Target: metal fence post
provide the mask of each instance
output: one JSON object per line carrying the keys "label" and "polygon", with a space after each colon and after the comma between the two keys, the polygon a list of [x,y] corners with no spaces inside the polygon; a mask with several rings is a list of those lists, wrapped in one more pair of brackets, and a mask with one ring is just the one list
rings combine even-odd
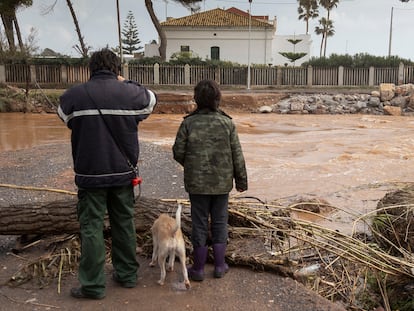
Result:
{"label": "metal fence post", "polygon": [[0,66],[0,83],[6,83],[6,74],[5,65],[3,64],[1,65]]}

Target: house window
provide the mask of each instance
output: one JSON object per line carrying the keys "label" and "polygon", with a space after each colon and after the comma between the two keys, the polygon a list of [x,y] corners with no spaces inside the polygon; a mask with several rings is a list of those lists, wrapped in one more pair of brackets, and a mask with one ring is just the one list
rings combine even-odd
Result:
{"label": "house window", "polygon": [[220,48],[216,46],[212,46],[214,47],[211,47],[211,59],[214,60],[220,60]]}
{"label": "house window", "polygon": [[190,50],[189,46],[187,45],[185,46],[181,46],[181,52],[189,52]]}

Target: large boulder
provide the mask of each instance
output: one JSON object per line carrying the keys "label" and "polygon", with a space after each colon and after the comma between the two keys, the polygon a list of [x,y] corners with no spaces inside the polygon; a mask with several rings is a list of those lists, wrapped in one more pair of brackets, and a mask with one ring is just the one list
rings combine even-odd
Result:
{"label": "large boulder", "polygon": [[413,94],[409,96],[407,107],[408,107],[414,110],[414,94]]}
{"label": "large boulder", "polygon": [[408,96],[414,94],[414,85],[412,84],[405,84],[401,85],[395,86],[395,94],[397,95],[404,96]]}
{"label": "large boulder", "polygon": [[388,105],[387,105],[383,107],[384,115],[400,116],[402,115],[402,111],[401,107],[392,106]]}
{"label": "large boulder", "polygon": [[394,98],[395,94],[395,84],[389,83],[381,83],[379,87],[381,101],[389,101]]}

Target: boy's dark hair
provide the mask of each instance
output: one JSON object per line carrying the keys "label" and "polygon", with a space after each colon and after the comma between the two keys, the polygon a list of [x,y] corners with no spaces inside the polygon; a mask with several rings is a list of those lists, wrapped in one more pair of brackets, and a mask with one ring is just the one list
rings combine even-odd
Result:
{"label": "boy's dark hair", "polygon": [[99,70],[108,70],[118,75],[120,72],[121,67],[121,63],[119,57],[114,53],[105,47],[104,49],[94,52],[91,57],[89,63],[89,67],[91,74]]}
{"label": "boy's dark hair", "polygon": [[221,92],[217,83],[213,80],[202,80],[195,86],[194,91],[194,99],[197,104],[198,109],[203,108],[208,108],[213,111],[218,109],[221,98]]}

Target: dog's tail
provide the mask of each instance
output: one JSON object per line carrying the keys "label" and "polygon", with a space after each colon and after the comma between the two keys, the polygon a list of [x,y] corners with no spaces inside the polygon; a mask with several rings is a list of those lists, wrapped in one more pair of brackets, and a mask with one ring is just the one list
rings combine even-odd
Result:
{"label": "dog's tail", "polygon": [[179,202],[178,205],[176,213],[176,218],[175,216],[176,222],[176,227],[174,231],[174,233],[179,229],[181,228],[181,216],[182,206]]}

